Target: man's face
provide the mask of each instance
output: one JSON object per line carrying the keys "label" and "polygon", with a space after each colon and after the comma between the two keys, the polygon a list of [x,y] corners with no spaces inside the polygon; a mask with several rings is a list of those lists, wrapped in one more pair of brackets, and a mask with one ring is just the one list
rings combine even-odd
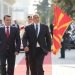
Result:
{"label": "man's face", "polygon": [[39,20],[39,16],[35,15],[33,17],[33,22],[35,23],[39,23],[40,19]]}
{"label": "man's face", "polygon": [[32,21],[32,18],[28,18],[28,23],[32,23],[33,19]]}
{"label": "man's face", "polygon": [[11,24],[11,17],[5,17],[4,21],[6,26],[10,26]]}

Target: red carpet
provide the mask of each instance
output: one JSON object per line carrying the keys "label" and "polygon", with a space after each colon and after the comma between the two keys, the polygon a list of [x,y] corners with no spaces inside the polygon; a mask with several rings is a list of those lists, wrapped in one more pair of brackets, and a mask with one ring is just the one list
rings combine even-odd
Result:
{"label": "red carpet", "polygon": [[[49,52],[48,54],[45,58],[44,61],[44,65],[43,65],[45,73],[45,75],[52,75],[52,64],[51,66],[52,63],[51,58],[51,54]],[[15,75],[26,75],[26,71],[25,58],[24,58],[20,61],[19,65],[18,63],[15,69]]]}

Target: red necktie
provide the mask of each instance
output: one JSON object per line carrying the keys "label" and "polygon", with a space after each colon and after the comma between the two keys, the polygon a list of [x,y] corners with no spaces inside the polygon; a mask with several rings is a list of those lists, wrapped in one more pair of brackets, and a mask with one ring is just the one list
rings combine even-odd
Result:
{"label": "red necktie", "polygon": [[8,39],[10,34],[9,31],[9,27],[7,27],[6,34],[6,35]]}

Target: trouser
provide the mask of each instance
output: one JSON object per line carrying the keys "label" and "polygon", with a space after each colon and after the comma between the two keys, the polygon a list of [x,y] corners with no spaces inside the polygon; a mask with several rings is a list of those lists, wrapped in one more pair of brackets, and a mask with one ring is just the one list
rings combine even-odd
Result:
{"label": "trouser", "polygon": [[[44,75],[43,64],[44,56],[45,56],[42,49],[40,48],[36,48],[36,49],[31,52],[30,52],[29,56],[29,60],[30,64],[31,75]],[[33,51],[34,51],[34,52],[33,53]]]}
{"label": "trouser", "polygon": [[[15,54],[11,52],[10,53],[8,49],[7,52],[6,51],[3,55],[2,53],[0,60],[1,58],[1,75],[14,75],[14,71],[15,63]],[[7,60],[7,65],[6,63]]]}
{"label": "trouser", "polygon": [[65,48],[64,44],[62,44],[61,53],[61,58],[65,58]]}
{"label": "trouser", "polygon": [[0,61],[0,75],[2,75],[1,72],[1,58]]}
{"label": "trouser", "polygon": [[30,73],[30,68],[29,57],[29,53],[27,51],[26,56],[26,66],[27,70],[26,71],[26,75],[29,75]]}

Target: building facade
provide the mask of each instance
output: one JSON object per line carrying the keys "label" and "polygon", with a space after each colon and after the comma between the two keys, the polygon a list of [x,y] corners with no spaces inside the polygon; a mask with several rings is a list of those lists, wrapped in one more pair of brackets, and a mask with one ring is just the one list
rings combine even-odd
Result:
{"label": "building facade", "polygon": [[16,0],[0,0],[0,19],[3,19],[3,16],[7,14],[10,15],[12,15],[12,6],[15,1]]}

